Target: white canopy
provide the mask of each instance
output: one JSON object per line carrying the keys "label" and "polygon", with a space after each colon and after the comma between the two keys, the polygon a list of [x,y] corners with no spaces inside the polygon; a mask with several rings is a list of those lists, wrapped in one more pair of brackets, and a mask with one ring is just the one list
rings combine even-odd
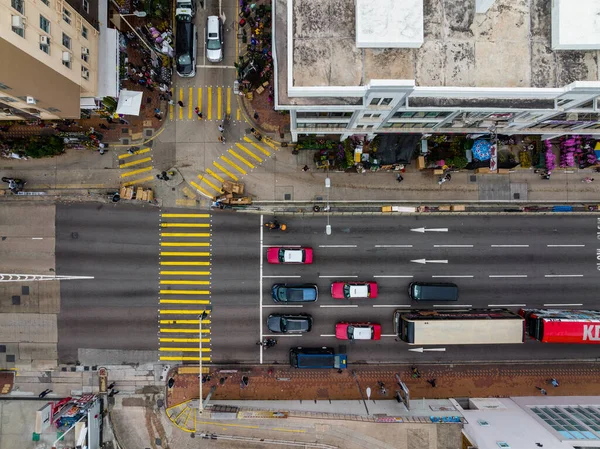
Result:
{"label": "white canopy", "polygon": [[143,92],[139,91],[130,91],[125,89],[120,92],[117,106],[116,113],[126,115],[139,115],[140,110],[143,96]]}

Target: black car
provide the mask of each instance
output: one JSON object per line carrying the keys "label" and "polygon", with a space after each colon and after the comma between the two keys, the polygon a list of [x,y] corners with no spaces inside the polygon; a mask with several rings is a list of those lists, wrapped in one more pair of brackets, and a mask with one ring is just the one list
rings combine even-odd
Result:
{"label": "black car", "polygon": [[183,77],[191,77],[195,76],[196,70],[197,31],[195,26],[192,22],[178,21],[176,25],[176,53],[175,57],[176,61],[176,69],[178,74]]}
{"label": "black car", "polygon": [[289,302],[313,302],[317,300],[318,294],[318,287],[314,284],[274,284],[272,287],[272,299],[276,302],[288,303]]}
{"label": "black car", "polygon": [[303,333],[311,331],[313,319],[310,315],[301,314],[297,315],[281,314],[270,314],[267,320],[267,326],[270,331],[276,333]]}

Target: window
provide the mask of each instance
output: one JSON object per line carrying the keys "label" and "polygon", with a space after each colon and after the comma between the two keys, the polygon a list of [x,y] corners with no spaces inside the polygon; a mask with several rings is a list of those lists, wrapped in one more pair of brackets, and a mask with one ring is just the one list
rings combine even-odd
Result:
{"label": "window", "polygon": [[89,49],[82,47],[81,52],[81,58],[84,62],[89,63]]}
{"label": "window", "polygon": [[50,4],[49,0],[40,0],[49,7],[50,5]]}
{"label": "window", "polygon": [[63,9],[63,19],[67,24],[71,24],[71,12],[67,9],[64,6]]}
{"label": "window", "polygon": [[11,4],[12,8],[13,8],[19,12],[19,13],[24,14],[24,1],[22,0],[11,0]]}
{"label": "window", "polygon": [[86,13],[89,13],[89,4],[88,0],[82,0],[83,9],[84,9]]}
{"label": "window", "polygon": [[50,34],[50,21],[40,14],[40,28],[46,33]]}
{"label": "window", "polygon": [[51,112],[60,112],[60,110],[56,108],[52,107],[46,109],[48,110],[46,111]]}
{"label": "window", "polygon": [[71,49],[71,38],[63,32],[62,35],[62,45],[67,48],[70,49]]}
{"label": "window", "polygon": [[40,42],[39,46],[40,50],[41,50],[49,55],[50,53],[50,45],[45,43]]}
{"label": "window", "polygon": [[381,98],[373,98],[370,103],[370,105],[378,105],[381,100]]}
{"label": "window", "polygon": [[12,88],[7,85],[6,85],[1,82],[0,83],[0,89],[5,90],[12,90]]}
{"label": "window", "polygon": [[380,105],[388,105],[392,102],[393,98],[385,98],[381,101]]}
{"label": "window", "polygon": [[63,65],[68,68],[71,69],[71,63],[69,59],[69,61],[65,61],[63,58],[62,63]]}
{"label": "window", "polygon": [[14,102],[16,102],[16,100],[10,97],[0,97],[0,101],[9,103]]}
{"label": "window", "polygon": [[370,103],[370,105],[377,106],[386,106],[390,104],[392,102],[393,98],[373,98]]}
{"label": "window", "polygon": [[[12,31],[24,38],[24,29],[22,25],[17,27],[17,26],[12,25]],[[17,16],[15,17],[20,17],[21,16]],[[12,16],[14,17],[16,16]]]}
{"label": "window", "polygon": [[82,26],[81,33],[82,37],[85,37],[83,38],[88,39],[88,28],[84,26]]}
{"label": "window", "polygon": [[87,80],[89,80],[89,70],[87,68],[83,67],[81,67],[81,71],[82,77],[83,78]]}

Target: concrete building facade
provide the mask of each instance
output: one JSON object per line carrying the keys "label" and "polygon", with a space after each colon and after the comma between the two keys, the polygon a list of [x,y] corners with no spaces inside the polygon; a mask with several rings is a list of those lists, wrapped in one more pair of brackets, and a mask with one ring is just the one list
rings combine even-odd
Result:
{"label": "concrete building facade", "polygon": [[338,135],[342,139],[355,134],[372,136],[384,133],[465,133],[540,134],[547,138],[567,134],[600,135],[600,23],[595,19],[600,13],[600,3],[593,0],[572,1],[564,0],[469,0],[463,1],[421,0],[273,0],[274,21],[273,40],[275,71],[275,109],[290,111],[293,141],[302,135]]}

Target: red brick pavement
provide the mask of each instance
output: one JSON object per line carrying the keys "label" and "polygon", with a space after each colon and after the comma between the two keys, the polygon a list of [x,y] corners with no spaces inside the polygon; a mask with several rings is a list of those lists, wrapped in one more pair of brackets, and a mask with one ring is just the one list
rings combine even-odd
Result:
{"label": "red brick pavement", "polygon": [[[393,398],[397,388],[394,374],[399,373],[410,390],[411,398],[421,398],[434,399],[438,398],[532,396],[541,394],[535,387],[539,386],[546,389],[549,395],[600,395],[600,365],[593,363],[586,364],[572,363],[558,363],[545,365],[526,364],[474,365],[419,365],[421,378],[413,379],[409,366],[367,366],[354,368],[362,390],[371,387],[373,399]],[[219,374],[218,368],[211,368],[211,380],[203,385],[204,398],[212,386],[218,385],[211,400],[351,400],[360,399],[360,393],[351,368],[339,373],[335,370],[299,370],[286,367],[265,367],[243,368],[234,374]],[[168,391],[167,398],[168,408],[190,399],[198,399],[198,379],[196,374],[178,374],[175,367],[170,374],[175,380],[174,387]],[[240,388],[241,375],[249,376],[249,387]],[[383,381],[388,392],[385,397],[379,390],[378,381]],[[561,385],[555,389],[549,383],[550,378],[556,378]],[[437,386],[433,388],[426,380],[435,378]],[[220,386],[220,378],[226,378],[224,384]]]}

